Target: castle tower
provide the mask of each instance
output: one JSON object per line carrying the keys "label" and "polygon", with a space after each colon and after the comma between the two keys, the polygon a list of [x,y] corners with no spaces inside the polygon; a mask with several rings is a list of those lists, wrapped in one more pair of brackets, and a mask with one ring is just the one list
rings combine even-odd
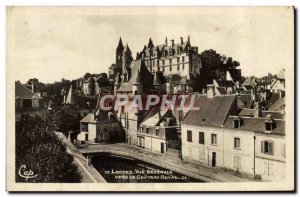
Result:
{"label": "castle tower", "polygon": [[127,77],[129,73],[128,74],[128,70],[127,68],[130,64],[132,60],[133,60],[131,51],[128,45],[127,43],[122,53],[122,72],[123,76],[127,71]]}
{"label": "castle tower", "polygon": [[122,57],[124,48],[121,37],[120,37],[118,45],[116,49],[116,66],[120,68],[122,67]]}

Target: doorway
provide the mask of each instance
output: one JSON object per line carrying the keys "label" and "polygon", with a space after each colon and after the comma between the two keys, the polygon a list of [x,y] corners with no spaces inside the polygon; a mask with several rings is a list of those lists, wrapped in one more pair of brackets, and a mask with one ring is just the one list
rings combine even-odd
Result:
{"label": "doorway", "polygon": [[215,167],[216,165],[216,152],[212,152],[212,167]]}
{"label": "doorway", "polygon": [[161,143],[161,153],[163,154],[165,152],[164,143]]}

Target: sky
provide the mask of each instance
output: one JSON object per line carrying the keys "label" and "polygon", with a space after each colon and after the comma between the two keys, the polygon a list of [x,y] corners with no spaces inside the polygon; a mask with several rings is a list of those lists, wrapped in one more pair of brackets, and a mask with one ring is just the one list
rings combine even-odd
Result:
{"label": "sky", "polygon": [[125,7],[121,8],[81,7],[12,7],[7,10],[7,73],[13,73],[14,80],[19,80],[24,83],[30,78],[34,77],[45,83],[50,83],[63,79],[76,79],[83,76],[86,72],[95,73],[108,72],[108,67],[115,62],[115,51],[121,36],[124,46],[127,42],[135,58],[136,52],[141,51],[151,37],[155,45],[164,43],[166,36],[169,41],[174,38],[175,42],[180,42],[180,36],[185,40],[190,36],[191,44],[199,47],[199,53],[209,48],[240,62],[243,76],[249,76],[254,75],[260,77],[265,75],[269,72],[273,74],[277,74],[282,67],[294,67],[294,56],[293,51],[294,47],[293,20],[293,9],[288,7],[258,8],[228,8],[191,7],[179,8],[159,8],[155,7],[149,8],[135,8]]}

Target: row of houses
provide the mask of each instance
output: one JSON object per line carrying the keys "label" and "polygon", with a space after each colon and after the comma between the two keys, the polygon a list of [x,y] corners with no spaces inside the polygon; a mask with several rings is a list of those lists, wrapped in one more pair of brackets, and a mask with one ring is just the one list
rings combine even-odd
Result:
{"label": "row of houses", "polygon": [[[81,132],[77,137],[77,141],[98,143],[102,142],[125,141],[129,144],[161,154],[165,154],[171,156],[179,157],[187,161],[214,168],[218,168],[242,175],[255,177],[264,180],[279,180],[285,177],[285,121],[280,112],[264,110],[260,107],[259,102],[254,103],[254,108],[250,110],[252,112],[245,113],[246,108],[241,111],[238,108],[238,95],[216,95],[215,88],[211,85],[206,94],[198,94],[195,104],[200,109],[195,111],[179,111],[167,109],[161,111],[159,107],[154,107],[148,111],[140,112],[132,111],[124,112],[120,110],[116,112],[112,111],[103,111],[96,105],[92,107],[87,107],[83,109],[85,113],[80,123]],[[16,112],[28,110],[35,113],[42,110],[41,102],[42,98],[37,95],[18,82],[16,82]],[[65,100],[65,104],[79,105],[77,96],[72,87],[71,87]],[[108,101],[107,106],[113,105],[113,101]],[[279,101],[284,101],[284,97]]]}
{"label": "row of houses", "polygon": [[217,96],[213,98],[209,98],[202,96],[198,99],[200,107],[200,111],[190,111],[185,118],[181,126],[182,139],[182,156],[184,160],[194,162],[211,167],[215,167],[234,172],[239,174],[246,175],[265,180],[281,180],[285,175],[285,121],[282,119],[275,119],[272,115],[268,113],[264,116],[259,113],[259,109],[255,109],[254,117],[242,116],[236,113],[237,102],[236,96]]}

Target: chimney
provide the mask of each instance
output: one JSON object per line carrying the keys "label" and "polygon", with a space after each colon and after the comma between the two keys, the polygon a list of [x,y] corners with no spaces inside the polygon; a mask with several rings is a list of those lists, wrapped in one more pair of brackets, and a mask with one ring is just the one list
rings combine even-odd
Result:
{"label": "chimney", "polygon": [[255,89],[251,89],[251,100],[256,101],[256,90]]}
{"label": "chimney", "polygon": [[198,47],[194,47],[195,54],[196,52],[198,55]]}
{"label": "chimney", "polygon": [[168,41],[166,36],[165,43],[165,45],[168,46]]}
{"label": "chimney", "polygon": [[255,102],[254,104],[255,114],[254,112],[254,117],[262,117],[262,108],[260,102]]}
{"label": "chimney", "polygon": [[189,35],[187,41],[190,42],[190,37]]}
{"label": "chimney", "polygon": [[281,91],[283,90],[279,91],[279,98],[283,98],[285,95],[285,91]]}
{"label": "chimney", "polygon": [[174,47],[174,39],[169,40],[171,41],[171,46]]}
{"label": "chimney", "polygon": [[32,81],[31,88],[33,93],[34,92],[35,92],[34,82]]}
{"label": "chimney", "polygon": [[92,107],[91,102],[87,102],[88,107],[89,111],[89,113],[92,113]]}
{"label": "chimney", "polygon": [[213,84],[208,84],[207,87],[207,97],[210,98],[214,98],[215,94],[215,85]]}
{"label": "chimney", "polygon": [[183,43],[183,37],[180,37],[180,42],[182,46]]}

